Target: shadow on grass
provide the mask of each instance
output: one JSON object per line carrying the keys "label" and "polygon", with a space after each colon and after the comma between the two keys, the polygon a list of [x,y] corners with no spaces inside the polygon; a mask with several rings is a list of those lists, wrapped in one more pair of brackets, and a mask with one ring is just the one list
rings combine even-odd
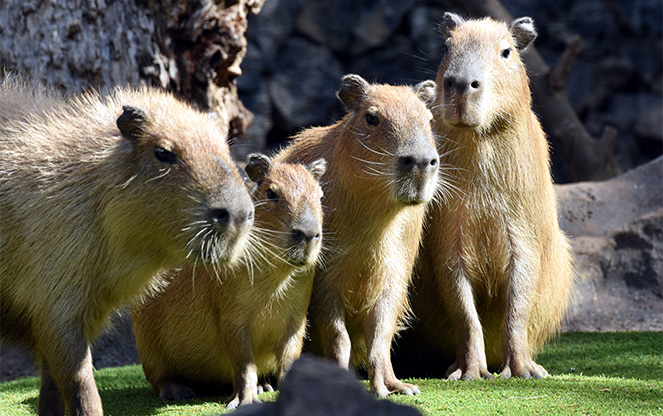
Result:
{"label": "shadow on grass", "polygon": [[[648,380],[663,380],[663,332],[622,332],[618,333],[565,333],[555,338],[541,351],[536,361],[545,367],[551,375],[568,374],[600,375]],[[393,356],[394,369],[398,377],[445,378],[446,368],[453,363],[453,357],[447,357],[425,345],[408,344],[408,339],[401,345],[396,347]],[[495,368],[490,370],[499,373],[499,369]]]}

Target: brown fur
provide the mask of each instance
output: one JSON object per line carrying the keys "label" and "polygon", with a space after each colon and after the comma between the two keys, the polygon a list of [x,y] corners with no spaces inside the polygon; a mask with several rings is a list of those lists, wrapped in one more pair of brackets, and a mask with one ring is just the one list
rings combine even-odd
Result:
{"label": "brown fur", "polygon": [[[39,414],[63,414],[66,406],[71,414],[102,415],[101,403],[94,383],[89,345],[107,321],[109,314],[123,303],[141,294],[159,269],[189,260],[212,265],[235,260],[240,253],[252,222],[253,210],[249,194],[229,155],[224,135],[212,120],[169,95],[151,89],[117,89],[105,98],[93,93],[66,99],[14,77],[0,80],[0,299],[2,340],[20,343],[34,352],[41,369],[42,381],[39,403]],[[231,221],[224,225],[218,213],[225,208]]]}
{"label": "brown fur", "polygon": [[457,188],[444,204],[433,210],[424,244],[413,303],[418,322],[416,329],[447,356],[456,357],[455,362],[449,369],[449,379],[491,377],[487,366],[502,366],[502,376],[543,377],[548,373],[532,359],[549,336],[558,329],[569,301],[574,277],[570,247],[558,225],[556,201],[549,169],[548,145],[538,120],[532,111],[528,80],[517,50],[526,46],[537,34],[529,18],[516,19],[510,26],[489,19],[464,21],[456,15],[447,13],[441,25],[448,49],[438,70],[436,99],[433,104],[434,131],[442,137],[440,146],[441,162],[450,166],[450,180]]}
{"label": "brown fur", "polygon": [[165,291],[149,298],[132,313],[137,345],[147,379],[160,393],[162,400],[194,397],[191,381],[207,383],[234,383],[234,394],[227,407],[232,408],[257,401],[257,376],[275,372],[281,380],[301,352],[306,326],[306,316],[313,280],[313,268],[321,247],[322,219],[321,190],[316,180],[324,170],[324,160],[319,160],[309,167],[283,163],[272,164],[265,156],[251,155],[247,170],[250,177],[258,183],[254,196],[256,202],[255,235],[256,245],[251,250],[255,261],[224,270],[214,280],[214,273],[186,266],[167,272],[170,282]]}
{"label": "brown fur", "polygon": [[275,160],[308,162],[324,156],[328,162],[327,172],[323,177],[325,216],[324,228],[330,244],[328,262],[316,272],[310,310],[313,340],[322,346],[324,355],[346,368],[366,362],[371,389],[381,397],[393,392],[411,394],[419,392],[416,386],[402,383],[395,377],[390,360],[391,342],[409,311],[407,292],[420,239],[426,204],[431,200],[436,189],[438,158],[430,125],[430,114],[425,105],[409,87],[369,84],[358,75],[344,76],[339,96],[349,112],[342,120],[332,126],[307,129],[296,136],[288,147],[276,156]]}

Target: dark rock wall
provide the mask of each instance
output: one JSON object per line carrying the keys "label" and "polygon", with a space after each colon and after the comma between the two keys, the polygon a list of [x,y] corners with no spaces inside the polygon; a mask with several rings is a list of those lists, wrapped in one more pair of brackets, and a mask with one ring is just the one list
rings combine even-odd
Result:
{"label": "dark rock wall", "polygon": [[[441,39],[434,27],[445,11],[458,11],[449,1],[426,0],[406,0],[398,2],[383,0],[354,1],[350,0],[268,0],[260,14],[249,19],[247,56],[242,64],[243,75],[238,80],[240,98],[255,115],[255,121],[235,151],[240,158],[250,151],[277,146],[290,134],[304,127],[329,124],[342,114],[334,94],[344,73],[355,72],[372,81],[411,84],[434,77],[441,55]],[[535,45],[549,64],[554,65],[574,35],[582,37],[582,49],[567,79],[566,90],[573,105],[591,135],[598,138],[606,124],[616,126],[619,137],[616,151],[620,167],[625,171],[659,155],[663,151],[662,54],[663,3],[658,0],[645,0],[634,2],[602,0],[576,0],[544,1],[504,0],[503,4],[515,16],[529,15],[534,18],[539,32]],[[565,183],[568,179],[560,168],[555,180]],[[553,148],[554,165],[564,163]]]}

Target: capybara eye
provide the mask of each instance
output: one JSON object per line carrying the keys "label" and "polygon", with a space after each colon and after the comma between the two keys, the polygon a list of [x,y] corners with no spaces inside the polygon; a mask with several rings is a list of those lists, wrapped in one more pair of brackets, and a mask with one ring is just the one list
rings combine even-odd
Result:
{"label": "capybara eye", "polygon": [[448,53],[449,48],[448,47],[446,44],[443,44],[442,47],[442,51],[443,55],[447,53]]}
{"label": "capybara eye", "polygon": [[503,50],[501,55],[502,55],[503,58],[508,58],[510,54],[511,50],[511,48],[508,48]]}
{"label": "capybara eye", "polygon": [[365,116],[366,122],[367,124],[373,126],[377,126],[380,122],[380,120],[378,116],[368,113],[367,112]]}
{"label": "capybara eye", "polygon": [[271,189],[267,189],[266,194],[267,198],[273,201],[278,201],[278,196],[276,192]]}
{"label": "capybara eye", "polygon": [[161,162],[170,164],[174,164],[178,161],[176,155],[172,152],[165,149],[161,147],[158,146],[154,148],[154,154],[157,159]]}

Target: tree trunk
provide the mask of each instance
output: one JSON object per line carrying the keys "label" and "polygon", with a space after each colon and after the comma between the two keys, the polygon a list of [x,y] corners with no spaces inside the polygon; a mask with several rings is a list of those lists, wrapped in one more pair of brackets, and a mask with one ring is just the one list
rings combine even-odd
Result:
{"label": "tree trunk", "polygon": [[238,99],[235,78],[241,74],[239,66],[246,52],[245,31],[247,27],[247,13],[258,13],[264,0],[189,1],[183,0],[62,0],[58,1],[20,0],[3,0],[0,4],[0,67],[10,71],[18,70],[48,84],[56,86],[67,94],[91,88],[103,89],[121,85],[149,84],[172,91],[181,98],[202,110],[212,110],[218,115],[221,127],[229,132],[229,140],[233,141],[243,134],[253,117]]}
{"label": "tree trunk", "polygon": [[[616,131],[611,127],[607,127],[599,140],[593,139],[586,130],[569,102],[558,74],[568,70],[569,62],[575,57],[566,55],[561,63],[565,68],[556,72],[551,81],[550,77],[552,70],[545,62],[534,46],[530,45],[522,55],[530,78],[535,110],[539,115],[546,131],[554,145],[562,153],[574,181],[607,179],[616,175],[619,171],[613,152],[616,141]],[[468,14],[474,16],[488,16],[497,20],[510,22],[514,19],[498,0],[455,0],[454,3]],[[577,54],[580,46],[576,43],[568,46]]]}
{"label": "tree trunk", "polygon": [[[259,13],[264,0],[57,0],[0,0],[0,77],[3,71],[16,71],[57,88],[66,95],[92,88],[100,90],[111,89],[117,85],[150,85],[169,90],[201,110],[216,112],[221,128],[227,131],[231,142],[240,137],[254,118],[238,99],[236,79],[241,73],[240,64],[246,52],[247,13]],[[114,330],[97,338],[93,352],[94,366],[98,367],[139,362],[129,315],[115,317]],[[37,375],[28,354],[21,348],[2,345],[0,381],[24,375]]]}

